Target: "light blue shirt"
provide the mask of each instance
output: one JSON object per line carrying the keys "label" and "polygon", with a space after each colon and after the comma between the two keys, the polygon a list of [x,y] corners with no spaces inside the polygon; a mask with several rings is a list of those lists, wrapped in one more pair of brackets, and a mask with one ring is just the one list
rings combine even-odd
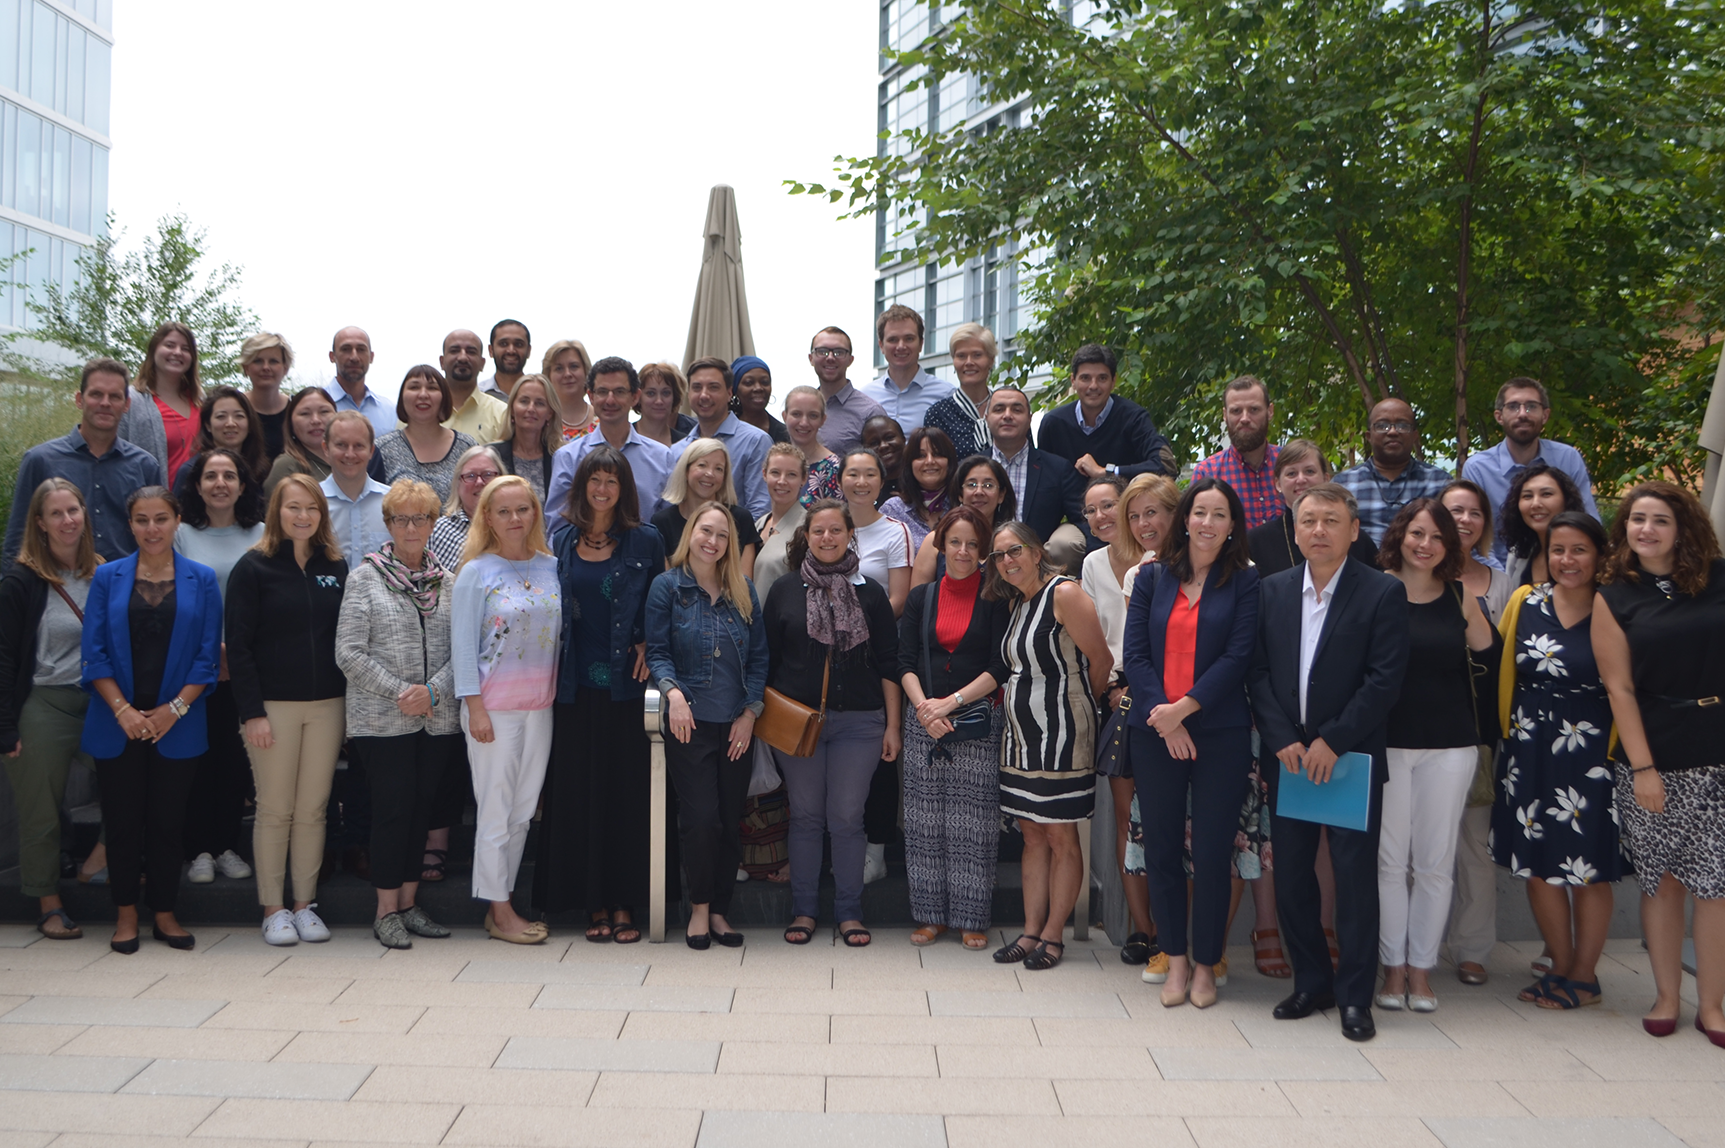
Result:
{"label": "light blue shirt", "polygon": [[927,409],[936,402],[950,394],[956,389],[956,384],[944,381],[921,367],[907,386],[901,390],[886,373],[862,388],[862,392],[881,406],[886,414],[899,423],[902,433],[908,437],[911,432],[924,424]]}
{"label": "light blue shirt", "polygon": [[337,546],[342,552],[351,570],[357,569],[365,554],[376,550],[390,539],[383,521],[383,498],[391,488],[368,477],[358,499],[349,499],[337,483],[336,475],[332,474],[319,485],[329,505],[330,522]]}
{"label": "light blue shirt", "polygon": [[1115,400],[1110,396],[1097,416],[1094,425],[1087,425],[1084,420],[1084,414],[1082,402],[1077,406],[1074,412],[1080,431],[1086,435],[1091,435],[1102,426],[1115,404]]}
{"label": "light blue shirt", "polygon": [[[1507,547],[1500,534],[1495,533],[1496,524],[1500,521],[1511,485],[1528,465],[1518,463],[1510,456],[1507,439],[1486,450],[1471,454],[1463,465],[1462,476],[1483,488],[1490,500],[1494,526],[1492,553],[1500,565],[1506,560]],[[1591,489],[1591,480],[1585,463],[1579,451],[1569,445],[1541,438],[1537,444],[1538,450],[1532,462],[1543,462],[1570,477],[1581,493],[1584,510],[1598,520],[1599,514]]]}
{"label": "light blue shirt", "polygon": [[[621,449],[630,466],[640,503],[639,517],[643,524],[649,522],[680,452],[643,436],[631,426],[627,439]],[[546,503],[547,532],[566,506],[576,471],[581,461],[590,450],[606,441],[602,428],[565,444],[554,453]]]}
{"label": "light blue shirt", "polygon": [[701,437],[711,437],[723,442],[730,459],[731,477],[737,496],[753,519],[771,511],[771,500],[764,480],[764,465],[772,440],[766,432],[741,422],[735,413],[729,413],[712,435],[703,435],[698,425],[672,447],[679,457],[689,442]]}
{"label": "light blue shirt", "polygon": [[393,406],[386,407],[373,391],[367,385],[362,401],[357,403],[349,396],[338,379],[333,379],[324,385],[323,389],[338,411],[357,411],[366,417],[374,427],[376,439],[381,439],[384,435],[397,430],[396,413]]}

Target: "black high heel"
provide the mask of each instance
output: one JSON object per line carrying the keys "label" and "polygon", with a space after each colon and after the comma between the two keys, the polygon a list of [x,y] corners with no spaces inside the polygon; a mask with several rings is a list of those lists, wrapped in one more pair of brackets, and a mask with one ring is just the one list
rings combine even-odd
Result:
{"label": "black high heel", "polygon": [[[174,949],[185,951],[193,949],[195,942],[195,938],[193,934],[174,935],[163,932],[159,925],[152,925],[152,935],[155,940],[165,943]],[[136,951],[136,939],[134,939],[132,951]]]}

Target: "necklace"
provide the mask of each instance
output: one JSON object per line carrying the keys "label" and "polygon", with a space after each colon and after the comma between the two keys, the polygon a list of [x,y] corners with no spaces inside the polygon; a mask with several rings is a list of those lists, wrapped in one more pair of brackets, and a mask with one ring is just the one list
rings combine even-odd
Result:
{"label": "necklace", "polygon": [[596,537],[582,531],[580,538],[582,544],[593,550],[605,550],[615,545],[616,539],[608,534],[602,534]]}
{"label": "necklace", "polygon": [[520,579],[525,590],[530,592],[536,589],[527,575],[522,573],[520,567],[515,560],[505,557],[505,561],[509,563],[519,579]]}

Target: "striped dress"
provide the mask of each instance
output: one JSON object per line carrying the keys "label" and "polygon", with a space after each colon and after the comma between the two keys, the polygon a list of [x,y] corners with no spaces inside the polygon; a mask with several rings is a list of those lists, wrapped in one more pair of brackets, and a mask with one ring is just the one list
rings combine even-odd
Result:
{"label": "striped dress", "polygon": [[1058,575],[1034,596],[1016,605],[1008,626],[1003,651],[1011,672],[1004,686],[1006,719],[1001,758],[1001,808],[1011,816],[1043,823],[1076,822],[1090,818],[1094,806],[1097,710],[1087,676],[1088,663],[1054,613],[1054,592],[1061,583],[1074,580]]}

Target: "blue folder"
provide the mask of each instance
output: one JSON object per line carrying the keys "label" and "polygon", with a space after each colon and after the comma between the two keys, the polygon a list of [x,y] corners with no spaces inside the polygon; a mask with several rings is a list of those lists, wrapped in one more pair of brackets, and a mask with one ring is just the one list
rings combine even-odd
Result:
{"label": "blue folder", "polygon": [[1321,785],[1315,784],[1303,772],[1290,773],[1278,762],[1278,793],[1275,816],[1292,818],[1362,831],[1367,828],[1372,777],[1372,758],[1356,751],[1339,755],[1329,781]]}

